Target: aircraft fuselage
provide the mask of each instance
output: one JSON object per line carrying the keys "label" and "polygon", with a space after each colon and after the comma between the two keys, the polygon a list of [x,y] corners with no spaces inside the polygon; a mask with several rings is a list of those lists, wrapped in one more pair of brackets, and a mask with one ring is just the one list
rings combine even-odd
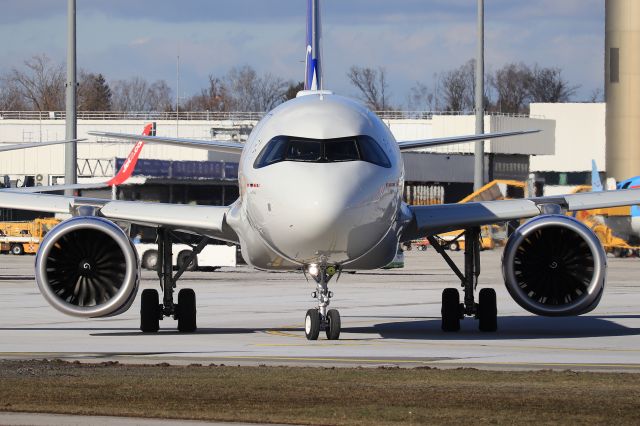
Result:
{"label": "aircraft fuselage", "polygon": [[249,137],[240,160],[239,171],[240,198],[226,218],[239,237],[244,259],[253,266],[262,269],[290,269],[312,264],[340,265],[350,269],[370,269],[384,266],[394,258],[398,242],[397,221],[401,206],[404,175],[402,159],[395,139],[385,124],[373,113],[357,102],[328,93],[317,93],[300,96],[277,107],[259,122]]}

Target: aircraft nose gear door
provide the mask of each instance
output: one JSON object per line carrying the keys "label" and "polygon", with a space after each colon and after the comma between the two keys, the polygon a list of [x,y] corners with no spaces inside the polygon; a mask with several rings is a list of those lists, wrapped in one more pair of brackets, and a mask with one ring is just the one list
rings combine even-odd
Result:
{"label": "aircraft nose gear door", "polygon": [[312,293],[312,297],[318,300],[318,308],[313,308],[308,310],[305,317],[305,335],[308,340],[317,340],[322,329],[326,332],[327,339],[336,341],[339,337],[341,329],[341,322],[338,310],[332,309],[327,310],[330,300],[334,296],[332,292],[328,290],[328,283],[332,276],[340,271],[334,266],[327,266],[309,265],[305,270],[305,275],[307,273],[313,277],[317,285],[317,289]]}

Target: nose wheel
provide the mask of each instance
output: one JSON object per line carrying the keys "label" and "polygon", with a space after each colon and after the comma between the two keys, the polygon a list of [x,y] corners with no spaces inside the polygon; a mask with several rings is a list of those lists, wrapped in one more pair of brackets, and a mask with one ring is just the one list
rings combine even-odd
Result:
{"label": "nose wheel", "polygon": [[323,318],[318,309],[312,308],[307,311],[305,318],[305,337],[309,340],[317,340],[319,336],[321,329],[324,329],[328,340],[338,340],[341,332],[341,318],[338,310],[332,309],[328,311],[326,317]]}
{"label": "nose wheel", "polygon": [[321,331],[324,330],[328,340],[335,340],[339,339],[341,328],[341,319],[338,310],[334,309],[326,310],[334,294],[328,290],[328,282],[332,276],[336,273],[336,267],[319,267],[312,265],[305,271],[313,277],[317,284],[317,289],[311,295],[318,300],[318,308],[313,308],[308,310],[305,317],[305,337],[309,340],[317,340]]}

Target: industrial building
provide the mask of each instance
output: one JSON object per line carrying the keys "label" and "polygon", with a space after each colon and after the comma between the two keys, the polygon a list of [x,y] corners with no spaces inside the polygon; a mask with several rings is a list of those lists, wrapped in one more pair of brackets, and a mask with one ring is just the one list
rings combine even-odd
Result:
{"label": "industrial building", "polygon": [[[120,199],[203,204],[230,204],[237,196],[237,156],[214,154],[203,150],[146,144],[133,177],[114,194]],[[114,175],[133,146],[130,142],[100,140],[87,134],[92,130],[139,134],[146,122],[156,121],[157,134],[200,139],[244,140],[259,118],[259,114],[237,113],[235,117],[204,116],[200,113],[181,113],[181,120],[169,119],[168,114],[140,114],[132,118],[123,113],[81,113],[78,122],[78,137],[89,140],[78,144],[78,182],[102,181]],[[458,201],[473,190],[473,142],[404,153],[407,202],[417,204]],[[526,179],[530,171],[530,155],[553,155],[555,143],[555,122],[550,119],[494,115],[485,117],[485,128],[490,132],[531,129],[540,129],[541,133],[515,138],[507,138],[486,144],[486,180],[497,178]],[[52,146],[0,154],[0,175],[9,177],[12,186],[60,184],[64,182],[64,146]],[[397,139],[421,139],[474,133],[474,117],[462,115],[438,115],[425,113],[418,118],[395,112],[393,116],[384,120]],[[17,113],[3,112],[0,121],[0,141],[8,143],[64,139],[65,123],[63,113]],[[86,196],[111,197],[111,189],[84,191]]]}

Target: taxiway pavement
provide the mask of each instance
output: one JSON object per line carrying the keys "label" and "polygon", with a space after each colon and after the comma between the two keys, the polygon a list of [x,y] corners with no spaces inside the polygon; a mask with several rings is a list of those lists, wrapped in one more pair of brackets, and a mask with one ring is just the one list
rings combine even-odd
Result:
{"label": "taxiway pavement", "polygon": [[[322,333],[319,341],[309,342],[304,338],[303,326],[305,311],[315,304],[310,295],[315,288],[299,273],[272,273],[253,270],[245,266],[214,272],[187,272],[177,287],[191,287],[197,292],[198,332],[191,334],[179,334],[173,319],[164,319],[158,334],[144,334],[139,331],[139,297],[128,312],[118,317],[90,320],[67,317],[50,307],[38,292],[33,275],[33,257],[0,255],[0,358],[56,358],[91,362],[116,361],[131,363],[151,363],[251,365],[270,364],[340,366],[401,366],[470,367],[500,369],[556,369],[640,371],[640,258],[609,259],[607,288],[598,309],[585,316],[561,318],[536,317],[521,309],[509,296],[504,286],[500,270],[501,250],[483,252],[480,286],[493,286],[498,293],[499,329],[496,333],[481,333],[474,319],[465,319],[459,333],[443,333],[440,329],[440,304],[442,288],[460,284],[442,259],[431,249],[426,252],[407,251],[405,269],[344,274],[329,285],[334,294],[331,306],[340,310],[343,328],[340,341],[327,341]],[[158,287],[155,272],[143,271],[142,288]],[[462,253],[454,253],[453,258],[461,265]]]}

